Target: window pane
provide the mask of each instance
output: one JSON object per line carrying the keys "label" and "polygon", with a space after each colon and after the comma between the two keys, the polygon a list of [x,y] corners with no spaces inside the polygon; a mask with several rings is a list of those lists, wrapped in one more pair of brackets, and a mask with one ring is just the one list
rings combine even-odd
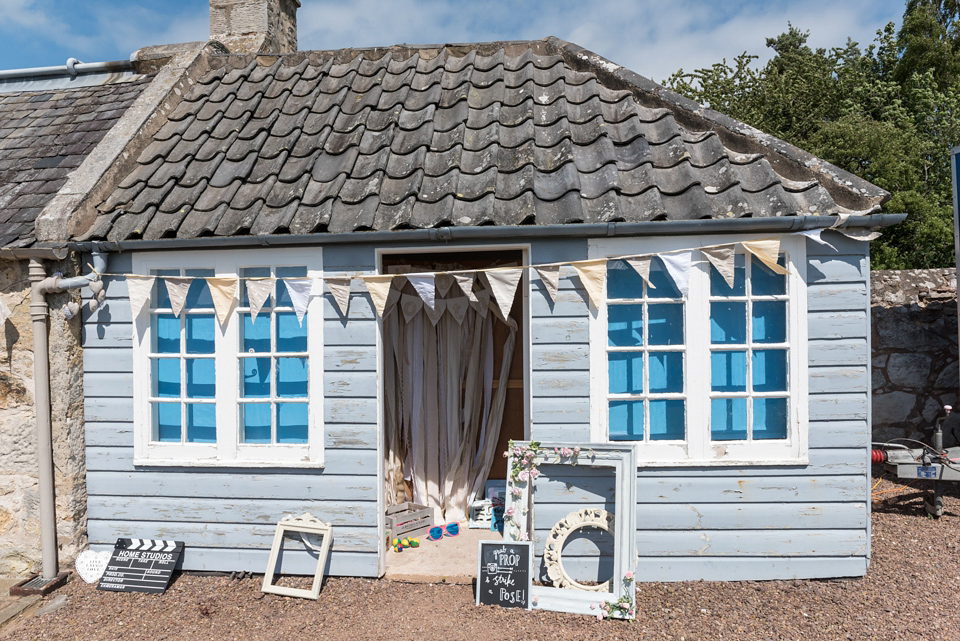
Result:
{"label": "window pane", "polygon": [[681,400],[650,400],[650,440],[683,440],[685,433],[685,402]]}
{"label": "window pane", "polygon": [[[679,352],[651,352],[650,356],[649,387],[651,393],[683,393],[683,354]],[[653,428],[653,419],[651,414],[651,431]]]}
{"label": "window pane", "polygon": [[609,394],[641,394],[643,390],[643,354],[635,352],[627,352],[623,353],[608,353],[609,389]]}
{"label": "window pane", "polygon": [[307,397],[307,360],[304,356],[297,358],[277,358],[277,379],[276,388],[278,397]]}
{"label": "window pane", "polygon": [[153,395],[160,397],[180,397],[180,359],[163,358],[165,359],[152,359],[152,366],[153,373],[152,377],[154,385]]}
{"label": "window pane", "polygon": [[753,372],[753,391],[764,392],[787,391],[787,350],[754,350],[752,362]]}
{"label": "window pane", "polygon": [[787,433],[787,398],[759,398],[754,400],[753,433],[754,440],[786,439]]}
{"label": "window pane", "polygon": [[187,353],[196,354],[212,354],[215,350],[214,341],[215,337],[216,325],[215,316],[211,314],[186,314],[186,349]]}
{"label": "window pane", "polygon": [[651,262],[650,280],[653,286],[648,289],[647,298],[681,298],[680,292],[676,287],[672,279],[667,272],[660,259],[656,256]]}
{"label": "window pane", "polygon": [[747,399],[743,398],[733,399],[711,399],[711,438],[716,441],[739,440],[745,440],[747,436],[746,426],[747,422]]}
{"label": "window pane", "polygon": [[152,317],[154,341],[154,353],[171,354],[180,354],[180,320],[172,314],[157,314]]}
{"label": "window pane", "polygon": [[[278,279],[287,278],[301,278],[306,277],[307,271],[305,266],[286,266],[286,267],[276,267],[276,276]],[[286,287],[282,280],[278,280],[276,284],[277,304],[279,306],[291,307],[292,303]]]}
{"label": "window pane", "polygon": [[271,405],[267,403],[242,403],[240,407],[241,421],[243,427],[242,442],[249,443],[268,444],[272,442],[271,433]]}
{"label": "window pane", "polygon": [[747,367],[747,356],[746,351],[716,351],[711,354],[711,390],[718,392],[739,392],[746,391]]}
{"label": "window pane", "polygon": [[642,440],[644,423],[644,401],[610,401],[609,406],[609,440]]}
{"label": "window pane", "polygon": [[752,317],[753,330],[752,341],[760,343],[781,343],[786,341],[786,301],[755,301],[753,305]]}
{"label": "window pane", "polygon": [[712,302],[711,306],[711,342],[715,344],[742,344],[746,342],[746,303],[740,302]]}
{"label": "window pane", "polygon": [[308,404],[304,403],[279,403],[277,407],[277,443],[307,443]]}
{"label": "window pane", "polygon": [[643,280],[636,271],[625,260],[612,260],[607,262],[607,298],[643,298]]}
{"label": "window pane", "polygon": [[[171,304],[165,282],[162,278],[156,278],[151,304],[153,308],[170,308]],[[180,276],[180,271],[176,269],[171,270],[154,270],[152,273],[158,276]]]}
{"label": "window pane", "polygon": [[187,441],[197,443],[216,443],[216,413],[214,404],[187,404]]}
{"label": "window pane", "polygon": [[734,283],[732,288],[728,286],[726,281],[714,267],[710,264],[710,287],[712,296],[745,296],[745,256],[738,253],[735,257]]}
{"label": "window pane", "polygon": [[[751,286],[752,294],[756,296],[785,294],[786,290],[786,277],[775,273],[767,267],[756,258],[752,258]],[[778,262],[781,266],[785,265],[785,256],[781,253]]]}
{"label": "window pane", "polygon": [[249,398],[270,398],[271,357],[261,357],[259,358],[245,358],[241,359],[243,380],[242,389],[242,396]]}
{"label": "window pane", "polygon": [[179,443],[181,439],[181,407],[180,403],[154,403],[154,423],[156,427],[156,440],[162,442],[175,442]]}
{"label": "window pane", "polygon": [[304,326],[300,325],[295,313],[287,312],[276,314],[277,327],[276,332],[276,348],[278,352],[305,352],[307,349],[307,325],[306,327],[307,315],[304,316]]}
{"label": "window pane", "polygon": [[648,309],[648,345],[680,345],[684,344],[683,323],[683,306],[680,302],[673,304],[649,304]]}
{"label": "window pane", "polygon": [[[248,267],[240,269],[240,305],[244,307],[249,307],[249,299],[245,279],[252,278],[270,278],[270,267]],[[265,308],[270,306],[270,301],[272,297],[269,297],[264,304]]]}
{"label": "window pane", "polygon": [[213,308],[213,302],[209,287],[203,277],[213,277],[216,273],[211,269],[189,269],[184,271],[187,276],[195,277],[188,290],[186,300],[186,309]]}
{"label": "window pane", "polygon": [[643,345],[642,324],[642,313],[643,305],[608,305],[608,345],[622,347]]}
{"label": "window pane", "polygon": [[270,343],[271,319],[269,312],[261,312],[254,322],[252,314],[246,313],[241,314],[243,323],[241,327],[242,335],[242,351],[247,353],[254,352],[270,352],[271,347]]}
{"label": "window pane", "polygon": [[192,398],[215,398],[215,385],[216,381],[215,370],[215,361],[211,358],[204,359],[186,359],[187,389],[187,397]]}

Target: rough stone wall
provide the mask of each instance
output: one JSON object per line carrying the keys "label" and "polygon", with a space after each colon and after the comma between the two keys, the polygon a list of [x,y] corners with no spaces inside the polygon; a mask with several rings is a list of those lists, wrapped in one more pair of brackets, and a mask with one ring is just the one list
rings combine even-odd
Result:
{"label": "rough stone wall", "polygon": [[[210,0],[210,30],[211,38],[222,42],[233,52],[258,52],[283,53],[298,51],[296,13],[300,5],[300,0]],[[262,36],[254,49],[246,40],[251,36]]]}
{"label": "rough stone wall", "polygon": [[[36,434],[34,409],[33,342],[27,262],[0,261],[0,294],[13,313],[0,329],[4,350],[0,358],[0,575],[21,575],[39,568],[41,559]],[[60,308],[77,294],[65,293],[48,296],[51,309],[49,340],[51,356],[51,388],[58,527],[61,566],[69,565],[85,543],[85,482],[82,381],[82,361],[79,318],[66,322]],[[50,271],[61,270],[67,275],[76,274],[76,265],[66,262],[50,266]]]}
{"label": "rough stone wall", "polygon": [[958,334],[956,292],[956,269],[871,271],[872,343],[873,437],[876,442],[904,436],[930,443],[934,421],[943,414],[942,405],[956,405],[960,383],[958,368]]}

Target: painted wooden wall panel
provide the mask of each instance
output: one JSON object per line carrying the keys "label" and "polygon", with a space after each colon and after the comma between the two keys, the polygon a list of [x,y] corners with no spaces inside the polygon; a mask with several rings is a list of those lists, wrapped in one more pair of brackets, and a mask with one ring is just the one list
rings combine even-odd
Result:
{"label": "painted wooden wall panel", "polygon": [[646,503],[758,503],[864,502],[866,477],[859,475],[843,476],[810,477],[794,476],[749,478],[727,477],[714,477],[638,478],[637,487],[638,501]]}
{"label": "painted wooden wall panel", "polygon": [[809,416],[811,420],[825,421],[830,420],[838,420],[867,419],[868,415],[869,398],[867,393],[831,393],[825,394],[810,394],[809,399]]}
{"label": "painted wooden wall panel", "polygon": [[367,423],[376,424],[378,417],[377,398],[326,398],[324,404],[324,420],[326,424],[333,423]]}
{"label": "painted wooden wall panel", "polygon": [[83,327],[82,334],[82,343],[83,347],[120,348],[126,349],[132,347],[132,326],[128,323],[104,323],[95,325],[88,324]]}
{"label": "painted wooden wall panel", "polygon": [[[537,397],[586,397],[589,403],[590,381],[589,371],[564,371],[538,370],[531,373],[532,394]],[[568,422],[580,422],[571,420]]]}
{"label": "painted wooden wall panel", "polygon": [[102,372],[89,372],[84,374],[83,378],[84,390],[85,394],[90,397],[123,397],[132,398],[133,390],[132,376],[118,376],[114,373]]}
{"label": "painted wooden wall panel", "polygon": [[131,376],[132,366],[132,351],[128,349],[84,347],[83,352],[84,373],[103,372],[109,372],[121,375]]}
{"label": "painted wooden wall panel", "polygon": [[537,422],[531,425],[532,432],[531,439],[546,442],[590,442],[590,428],[589,423],[584,423],[550,424]]}
{"label": "painted wooden wall panel", "polygon": [[827,256],[812,256],[808,259],[807,284],[820,283],[862,282],[869,271],[867,258],[862,254],[835,254]]}
{"label": "painted wooden wall panel", "polygon": [[378,375],[374,372],[367,372],[338,371],[334,372],[325,372],[323,384],[325,398],[358,397],[376,398],[378,386]]}
{"label": "painted wooden wall panel", "polygon": [[555,318],[567,316],[585,316],[588,312],[587,298],[584,290],[562,290],[557,293],[556,300],[551,304],[549,297],[539,292],[535,289],[532,293],[530,301],[532,318],[549,317]]}
{"label": "painted wooden wall panel", "polygon": [[812,312],[808,314],[808,336],[811,340],[824,339],[832,340],[853,337],[865,337],[867,326],[866,310],[855,311],[843,310],[841,311],[826,311]]}
{"label": "painted wooden wall panel", "polygon": [[129,446],[133,441],[133,422],[104,422],[88,421],[85,426],[85,441],[87,446]]}
{"label": "painted wooden wall panel", "polygon": [[820,556],[852,556],[865,555],[867,544],[865,529],[833,530],[792,530],[708,530],[686,531],[638,531],[637,538],[638,549],[651,556],[729,556],[742,557],[757,556],[761,557]]}
{"label": "painted wooden wall panel", "polygon": [[[350,322],[357,320],[376,320],[376,313],[371,300],[369,294],[352,293],[350,297],[348,312],[348,318]],[[342,322],[344,318],[339,309],[331,294],[327,293],[322,296],[322,307],[325,320]]]}
{"label": "painted wooden wall panel", "polygon": [[533,397],[531,411],[533,423],[557,423],[561,421],[567,421],[571,423],[589,423],[590,415],[590,403],[588,397]]}
{"label": "painted wooden wall panel", "polygon": [[864,366],[818,367],[809,368],[809,392],[815,394],[832,393],[839,389],[848,392],[858,392],[867,393],[870,389],[869,385],[868,368]]}
{"label": "painted wooden wall panel", "polygon": [[322,250],[324,267],[325,271],[343,270],[351,272],[356,271],[376,271],[376,254],[374,245],[325,245]]}
{"label": "painted wooden wall panel", "polygon": [[375,373],[377,366],[377,352],[375,348],[367,346],[355,347],[333,347],[325,349],[323,358],[324,364],[324,370],[328,372],[341,370],[362,371]]}
{"label": "painted wooden wall panel", "polygon": [[325,438],[325,447],[332,449],[368,449],[375,450],[377,446],[377,439],[379,431],[379,426],[375,424],[329,424],[324,426]]}
{"label": "painted wooden wall panel", "polygon": [[865,449],[870,441],[870,430],[866,419],[859,420],[845,420],[811,421],[809,429],[809,444],[811,448],[833,447],[842,448],[847,447]]}
{"label": "painted wooden wall panel", "polygon": [[[188,472],[143,468],[135,472],[92,471],[88,473],[88,490],[92,501],[94,496],[145,497],[158,497],[188,499],[192,502],[204,498],[218,499],[273,500],[302,501],[317,500],[355,502],[376,501],[376,476],[366,467],[357,474],[338,475],[311,470],[296,475],[285,469],[275,472],[257,470],[194,471]],[[108,511],[109,503],[93,503],[94,506]]]}
{"label": "painted wooden wall panel", "polygon": [[813,284],[808,287],[808,311],[862,310],[869,305],[869,293],[861,283],[825,283],[823,284]]}
{"label": "painted wooden wall panel", "polygon": [[829,557],[757,558],[696,556],[692,557],[655,557],[641,556],[638,561],[637,574],[639,581],[686,581],[695,580],[720,581],[801,579],[831,577],[858,577],[866,574],[867,560],[864,556],[848,557]]}
{"label": "painted wooden wall panel", "polygon": [[810,341],[808,351],[809,366],[865,365],[869,362],[869,356],[866,338],[848,338],[850,339],[823,341]]}
{"label": "painted wooden wall panel", "polygon": [[580,317],[536,318],[532,321],[531,339],[533,344],[586,344],[589,340],[589,321],[587,316]]}
{"label": "painted wooden wall panel", "polygon": [[589,347],[585,345],[531,345],[531,370],[574,370],[589,371]]}
{"label": "painted wooden wall panel", "polygon": [[326,320],[323,327],[324,341],[324,346],[375,346],[377,338],[377,322],[373,320],[350,322],[345,324],[338,320]]}
{"label": "painted wooden wall panel", "polygon": [[133,413],[133,401],[131,397],[119,398],[85,397],[85,420],[97,422],[122,422],[131,420]]}

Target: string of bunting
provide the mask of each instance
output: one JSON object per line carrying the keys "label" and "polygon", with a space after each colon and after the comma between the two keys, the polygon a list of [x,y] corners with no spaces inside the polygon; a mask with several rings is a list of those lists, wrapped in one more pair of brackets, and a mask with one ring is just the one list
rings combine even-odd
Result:
{"label": "string of bunting", "polygon": [[[604,297],[607,261],[624,259],[649,286],[652,258],[658,257],[683,297],[687,296],[694,249],[683,249],[649,254],[614,256],[588,260],[455,271],[376,275],[357,274],[370,294],[378,315],[382,317],[389,303],[393,279],[401,277],[411,284],[418,296],[403,294],[393,297],[408,320],[423,308],[434,324],[446,310],[461,322],[469,304],[485,316],[491,296],[502,318],[509,316],[524,269],[535,270],[552,302],[556,300],[561,266],[566,265],[573,267],[594,306],[600,306]],[[208,285],[216,316],[222,326],[238,304],[238,283],[244,279],[250,311],[254,322],[269,298],[275,295],[278,280],[284,285],[301,326],[311,297],[321,295],[325,284],[343,317],[348,315],[352,276],[312,278],[265,278],[148,276],[126,273],[130,301],[135,318],[144,311],[158,277],[165,284],[172,312],[179,317],[186,305],[188,291],[193,282],[202,278]],[[734,282],[736,249],[738,245],[777,274],[787,274],[788,270],[778,264],[781,237],[773,237],[697,248],[731,288]],[[821,236],[822,228],[795,233],[832,248]],[[872,240],[878,233],[859,234],[859,230],[837,230],[857,240]],[[443,299],[455,284],[462,293],[463,297]],[[475,278],[482,273],[488,288],[475,289]]]}

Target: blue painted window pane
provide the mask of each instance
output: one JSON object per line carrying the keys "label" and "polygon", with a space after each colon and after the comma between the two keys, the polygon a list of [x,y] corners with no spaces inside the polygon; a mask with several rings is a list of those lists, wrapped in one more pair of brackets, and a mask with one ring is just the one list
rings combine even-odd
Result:
{"label": "blue painted window pane", "polygon": [[609,346],[626,347],[643,345],[642,322],[642,311],[643,305],[608,305],[608,342]]}
{"label": "blue painted window pane", "polygon": [[242,351],[247,353],[254,352],[270,352],[271,347],[270,342],[271,320],[270,313],[260,313],[254,321],[252,314],[246,313],[242,314],[242,324],[241,328],[242,334]]}
{"label": "blue painted window pane", "polygon": [[277,407],[277,443],[301,444],[307,443],[308,405],[304,403],[279,403]]}
{"label": "blue painted window pane", "polygon": [[[254,278],[267,278],[271,276],[269,267],[248,267],[240,269],[240,275],[241,279]],[[240,305],[244,307],[249,307],[249,299],[245,280],[241,280],[240,287]],[[264,305],[266,307],[270,306],[270,301],[272,297],[268,297]]]}
{"label": "blue painted window pane", "polygon": [[711,385],[713,391],[722,392],[739,392],[746,391],[747,369],[747,351],[716,351],[711,353]]}
{"label": "blue painted window pane", "polygon": [[[302,278],[307,276],[306,266],[289,266],[285,267],[276,267],[276,276],[278,279],[287,278]],[[276,284],[277,304],[279,306],[292,307],[292,303],[286,287],[282,280],[278,280]]]}
{"label": "blue painted window pane", "polygon": [[710,287],[712,296],[744,296],[746,292],[745,285],[745,256],[738,253],[735,257],[734,282],[733,287],[729,286],[724,278],[711,264],[709,268],[710,270]]}
{"label": "blue painted window pane", "polygon": [[215,361],[211,358],[203,359],[186,359],[187,391],[187,397],[192,398],[215,398],[216,385],[215,366]]}
{"label": "blue painted window pane", "polygon": [[216,409],[214,404],[187,404],[187,441],[195,443],[216,443]]}
{"label": "blue painted window pane", "polygon": [[241,359],[243,380],[242,391],[242,396],[249,398],[270,398],[270,392],[271,360],[269,357],[261,357],[259,358],[245,358]]}
{"label": "blue painted window pane", "polygon": [[787,439],[787,398],[758,398],[754,400],[753,433],[754,440]]}
{"label": "blue painted window pane", "polygon": [[786,341],[786,301],[755,301],[753,305],[752,320],[753,325],[752,329],[753,333],[752,338],[754,342],[763,343],[781,343]]}
{"label": "blue painted window pane", "polygon": [[[155,282],[152,300],[152,308],[170,308],[171,304],[165,282],[162,278],[157,278]],[[152,272],[155,276],[179,276],[180,272],[177,268],[170,270],[156,270]]]}
{"label": "blue painted window pane", "polygon": [[609,440],[642,440],[644,425],[644,401],[610,401],[609,406]]}
{"label": "blue painted window pane", "polygon": [[643,394],[643,354],[636,352],[608,353],[609,389],[609,394]]}
{"label": "blue painted window pane", "polygon": [[272,442],[271,429],[271,405],[267,403],[242,403],[240,407],[243,430],[242,442],[249,443],[268,444]]}
{"label": "blue painted window pane", "polygon": [[276,348],[278,352],[305,352],[307,349],[307,315],[304,316],[304,324],[301,326],[294,312],[276,313]]}
{"label": "blue painted window pane", "polygon": [[787,391],[787,350],[754,350],[752,362],[753,374],[753,391],[764,392]]}
{"label": "blue painted window pane", "polygon": [[673,304],[648,304],[648,345],[680,345],[684,344],[683,321],[683,303]]}
{"label": "blue painted window pane", "polygon": [[[753,295],[757,296],[774,295],[786,294],[786,277],[775,273],[767,267],[756,258],[752,258],[751,286]],[[785,265],[785,256],[781,253],[778,262],[781,266]]]}
{"label": "blue painted window pane", "polygon": [[677,399],[649,401],[650,409],[650,440],[683,440],[685,433],[685,401]]}
{"label": "blue painted window pane", "polygon": [[651,262],[650,280],[653,286],[648,289],[647,297],[652,298],[680,298],[681,294],[659,258],[655,257]]}
{"label": "blue painted window pane", "polygon": [[185,275],[195,277],[188,290],[186,300],[186,309],[190,310],[204,308],[213,309],[213,302],[209,287],[203,277],[211,277],[215,275],[214,270],[206,269],[195,269],[193,270],[185,270]]}
{"label": "blue painted window pane", "polygon": [[711,343],[716,344],[742,344],[746,342],[746,302],[714,302],[710,304],[711,310]]}
{"label": "blue painted window pane", "polygon": [[747,422],[747,399],[742,398],[722,399],[711,399],[711,438],[716,441],[745,440],[747,436],[746,426]]}
{"label": "blue painted window pane", "polygon": [[[651,393],[681,393],[683,389],[683,354],[679,352],[651,352],[649,359],[649,387]],[[651,430],[653,424],[651,421]]]}
{"label": "blue painted window pane", "polygon": [[278,358],[276,368],[277,376],[276,389],[278,397],[307,397],[307,360],[304,356],[297,358]]}
{"label": "blue painted window pane", "polygon": [[213,354],[215,350],[214,339],[215,341],[216,323],[215,316],[211,314],[186,314],[186,349],[187,353],[196,354]]}
{"label": "blue painted window pane", "polygon": [[180,354],[180,320],[172,314],[157,314],[152,317],[155,344],[154,349],[155,353],[168,354]]}
{"label": "blue painted window pane", "polygon": [[164,442],[175,442],[179,443],[181,439],[181,407],[180,403],[154,403],[154,421],[157,428],[156,434],[157,441]]}
{"label": "blue painted window pane", "polygon": [[154,396],[161,397],[180,397],[180,359],[163,358],[165,359],[152,359],[154,388]]}
{"label": "blue painted window pane", "polygon": [[612,260],[607,262],[607,297],[612,299],[619,298],[632,298],[637,299],[643,297],[643,280],[636,271],[625,260]]}

